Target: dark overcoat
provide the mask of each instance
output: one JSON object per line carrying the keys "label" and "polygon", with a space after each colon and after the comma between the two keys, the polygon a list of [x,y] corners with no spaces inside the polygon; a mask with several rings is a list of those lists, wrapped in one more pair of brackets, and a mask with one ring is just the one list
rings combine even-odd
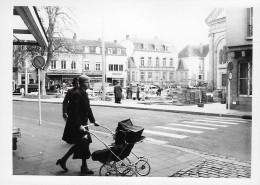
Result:
{"label": "dark overcoat", "polygon": [[120,85],[118,84],[114,86],[114,90],[115,98],[122,98],[122,89]]}
{"label": "dark overcoat", "polygon": [[72,96],[77,89],[78,88],[73,87],[73,88],[68,90],[65,96],[63,101],[63,105],[62,109],[63,113],[68,113],[68,106],[70,101],[72,97]]}
{"label": "dark overcoat", "polygon": [[[82,124],[84,126],[88,124],[89,119],[91,123],[95,123],[95,119],[93,115],[89,100],[88,95],[85,91],[80,88],[79,87],[71,96],[70,101],[69,103],[67,113],[68,111],[68,117],[64,131],[64,133],[62,139],[68,143],[73,144],[74,144],[80,141],[83,136],[87,134],[88,136],[88,142],[91,143],[92,141],[91,137],[89,133],[90,132],[80,132],[79,128]],[[86,127],[86,130],[88,130],[88,127]]]}

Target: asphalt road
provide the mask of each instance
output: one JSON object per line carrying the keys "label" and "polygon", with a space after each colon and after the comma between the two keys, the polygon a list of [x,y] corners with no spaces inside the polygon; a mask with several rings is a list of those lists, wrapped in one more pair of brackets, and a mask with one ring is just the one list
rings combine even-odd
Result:
{"label": "asphalt road", "polygon": [[[156,142],[160,142],[195,150],[206,152],[210,154],[216,154],[235,158],[236,160],[245,161],[251,161],[251,120],[246,120],[234,118],[217,117],[198,115],[194,115],[175,113],[130,109],[93,106],[92,109],[96,119],[99,123],[104,125],[114,131],[119,121],[130,118],[135,125],[139,125],[145,128],[144,134],[147,138]],[[38,119],[38,102],[13,102],[13,116],[34,119]],[[62,118],[62,105],[58,104],[42,103],[42,120],[63,125],[66,124]],[[95,127],[94,128],[102,132],[106,132],[104,129]]]}

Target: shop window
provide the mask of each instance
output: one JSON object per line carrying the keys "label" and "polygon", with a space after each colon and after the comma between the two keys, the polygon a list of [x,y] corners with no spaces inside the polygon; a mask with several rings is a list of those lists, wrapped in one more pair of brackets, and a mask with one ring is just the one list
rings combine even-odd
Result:
{"label": "shop window", "polygon": [[252,62],[240,62],[239,65],[239,95],[252,95]]}

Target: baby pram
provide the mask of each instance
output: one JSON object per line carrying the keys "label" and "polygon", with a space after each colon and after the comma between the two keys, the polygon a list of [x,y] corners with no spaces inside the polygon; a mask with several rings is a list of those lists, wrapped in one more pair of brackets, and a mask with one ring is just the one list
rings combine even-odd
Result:
{"label": "baby pram", "polygon": [[[146,138],[142,135],[144,128],[142,127],[133,125],[130,119],[128,119],[118,123],[115,133],[114,134],[111,130],[104,126],[100,125],[99,126],[106,129],[113,135],[114,141],[111,145],[108,145],[100,139],[97,135],[90,131],[89,132],[105,145],[105,149],[94,151],[92,154],[92,160],[101,162],[102,164],[99,171],[100,176],[106,175],[104,176],[111,176],[115,175],[128,176],[138,175],[145,176],[150,173],[150,166],[148,162],[148,159],[143,156],[138,157],[132,150],[135,144],[143,141]],[[138,159],[134,162],[131,162],[128,156],[132,154]]]}

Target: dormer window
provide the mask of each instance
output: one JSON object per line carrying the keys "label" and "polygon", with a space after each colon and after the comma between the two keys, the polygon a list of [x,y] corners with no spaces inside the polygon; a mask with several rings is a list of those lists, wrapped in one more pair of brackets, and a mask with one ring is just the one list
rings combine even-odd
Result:
{"label": "dormer window", "polygon": [[112,54],[113,50],[112,52],[112,48],[108,48],[108,54]]}
{"label": "dormer window", "polygon": [[121,55],[121,49],[119,48],[117,48],[117,54],[120,55]]}

